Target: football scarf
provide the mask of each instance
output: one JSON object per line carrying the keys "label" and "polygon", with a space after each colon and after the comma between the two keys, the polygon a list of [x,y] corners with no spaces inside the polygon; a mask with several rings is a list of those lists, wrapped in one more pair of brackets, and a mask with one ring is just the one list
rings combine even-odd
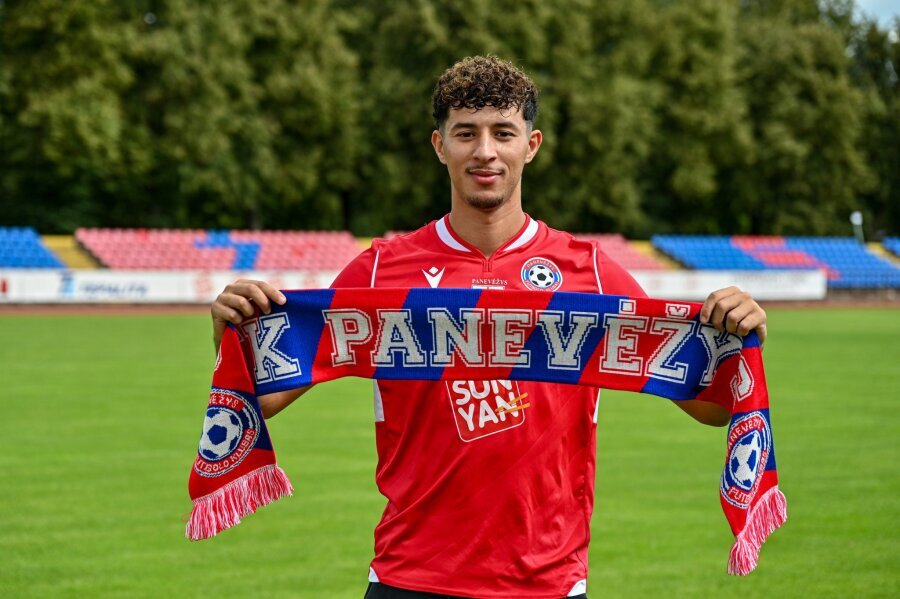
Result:
{"label": "football scarf", "polygon": [[742,339],[698,322],[701,304],[578,293],[449,289],[339,289],[285,292],[287,303],[226,331],[218,354],[198,454],[190,474],[189,491],[194,504],[185,534],[192,540],[204,539],[234,525],[257,508],[294,491],[279,466],[256,397],[348,376],[380,379],[445,380],[465,379],[541,381],[585,385],[651,394],[678,401],[692,399],[715,403],[731,411],[724,468],[719,483],[721,504],[736,539],[729,558],[728,573],[744,575],[754,570],[762,542],[787,519],[785,497],[779,492],[764,371],[758,339],[754,332]]}

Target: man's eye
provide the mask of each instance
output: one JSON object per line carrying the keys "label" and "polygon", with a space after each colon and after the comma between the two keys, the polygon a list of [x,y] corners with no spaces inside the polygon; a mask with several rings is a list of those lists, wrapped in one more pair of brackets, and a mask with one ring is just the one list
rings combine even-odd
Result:
{"label": "man's eye", "polygon": [[470,131],[465,131],[458,133],[458,135],[456,136],[463,137],[473,137],[474,134]]}
{"label": "man's eye", "polygon": [[503,137],[511,137],[515,135],[511,131],[507,131],[498,131],[496,136]]}

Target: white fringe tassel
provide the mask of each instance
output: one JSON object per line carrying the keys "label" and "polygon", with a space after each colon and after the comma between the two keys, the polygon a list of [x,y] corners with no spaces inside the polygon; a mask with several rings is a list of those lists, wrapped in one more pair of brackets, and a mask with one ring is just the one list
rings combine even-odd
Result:
{"label": "white fringe tassel", "polygon": [[288,478],[281,468],[276,465],[270,465],[255,470],[231,482],[214,492],[194,500],[194,505],[186,529],[186,536],[193,541],[209,538],[239,523],[243,517],[255,512],[257,508],[268,504],[286,495],[293,495],[293,488]]}
{"label": "white fringe tassel", "polygon": [[776,485],[767,491],[749,513],[743,530],[736,536],[735,542],[731,550],[728,566],[728,574],[744,576],[752,572],[756,567],[761,546],[771,533],[785,523],[787,516],[786,499]]}

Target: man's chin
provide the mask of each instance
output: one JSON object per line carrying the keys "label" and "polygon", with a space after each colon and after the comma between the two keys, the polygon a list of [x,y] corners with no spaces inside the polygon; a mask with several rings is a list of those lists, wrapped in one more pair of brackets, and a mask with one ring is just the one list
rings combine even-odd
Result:
{"label": "man's chin", "polygon": [[482,211],[490,211],[500,207],[508,201],[508,197],[499,196],[489,197],[469,196],[464,199],[469,206]]}

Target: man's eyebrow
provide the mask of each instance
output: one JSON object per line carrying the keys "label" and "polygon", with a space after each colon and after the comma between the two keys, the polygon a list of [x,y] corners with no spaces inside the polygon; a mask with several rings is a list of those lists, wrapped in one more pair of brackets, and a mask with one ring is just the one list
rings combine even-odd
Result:
{"label": "man's eyebrow", "polygon": [[[491,128],[509,128],[518,129],[519,127],[517,124],[511,121],[503,121],[501,122],[496,122],[491,124]],[[451,131],[459,129],[473,129],[478,127],[477,123],[465,122],[458,122],[451,127]]]}

